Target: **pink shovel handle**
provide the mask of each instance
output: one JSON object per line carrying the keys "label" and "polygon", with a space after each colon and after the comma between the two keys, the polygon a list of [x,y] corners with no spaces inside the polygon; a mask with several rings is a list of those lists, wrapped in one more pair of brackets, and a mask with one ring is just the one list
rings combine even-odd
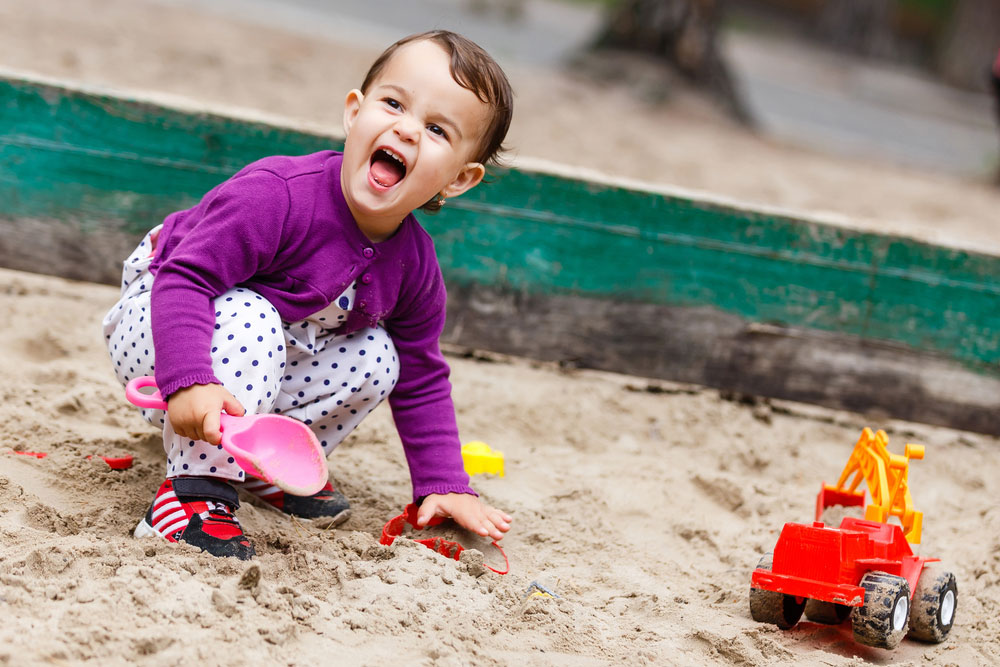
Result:
{"label": "pink shovel handle", "polygon": [[[129,402],[139,407],[166,410],[168,406],[166,401],[164,401],[156,385],[155,378],[151,376],[143,376],[135,378],[127,383],[126,388],[126,397]],[[156,391],[151,394],[142,393],[138,390],[152,386]]]}

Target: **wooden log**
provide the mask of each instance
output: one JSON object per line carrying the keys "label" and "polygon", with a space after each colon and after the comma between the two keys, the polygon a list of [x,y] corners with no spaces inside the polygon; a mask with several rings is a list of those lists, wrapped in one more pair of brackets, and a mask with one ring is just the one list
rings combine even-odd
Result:
{"label": "wooden log", "polygon": [[444,342],[559,363],[571,368],[590,368],[696,384],[731,392],[791,400],[860,413],[877,422],[891,417],[985,433],[1000,434],[1000,415],[997,411],[1000,382],[998,375],[972,372],[943,355],[887,342],[810,329],[755,323],[710,307],[671,306],[615,300],[598,300],[578,296],[533,294],[473,284],[449,289],[449,316]]}

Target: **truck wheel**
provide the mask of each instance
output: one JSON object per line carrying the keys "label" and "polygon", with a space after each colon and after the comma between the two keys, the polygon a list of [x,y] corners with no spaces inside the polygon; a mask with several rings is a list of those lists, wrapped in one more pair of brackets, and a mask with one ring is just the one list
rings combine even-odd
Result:
{"label": "truck wheel", "polygon": [[874,647],[892,649],[900,643],[908,628],[910,592],[907,579],[882,572],[868,572],[863,577],[859,585],[865,589],[863,606],[854,609],[852,620],[854,640],[859,643]]}
{"label": "truck wheel", "polygon": [[[805,598],[798,602],[796,597],[776,592],[751,587],[749,600],[751,615],[755,621],[777,625],[780,629],[788,629],[794,626],[802,615],[805,604]],[[772,570],[772,553],[766,553],[757,564],[757,569],[763,569],[768,571]]]}
{"label": "truck wheel", "polygon": [[850,615],[852,608],[846,605],[811,599],[806,602],[805,609],[805,615],[810,621],[833,625],[839,625]]}
{"label": "truck wheel", "polygon": [[913,596],[909,636],[922,641],[936,643],[942,642],[948,635],[952,627],[957,600],[957,586],[955,578],[952,573],[946,571],[936,572],[934,568],[924,569],[919,579]]}

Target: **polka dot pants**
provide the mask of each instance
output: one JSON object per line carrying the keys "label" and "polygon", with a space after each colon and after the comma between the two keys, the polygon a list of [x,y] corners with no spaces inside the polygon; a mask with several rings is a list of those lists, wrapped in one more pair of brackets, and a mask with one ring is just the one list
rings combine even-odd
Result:
{"label": "polka dot pants", "polygon": [[[214,374],[250,413],[280,413],[299,420],[312,427],[327,455],[391,392],[398,378],[399,366],[392,338],[379,326],[340,336],[324,325],[343,321],[353,304],[353,287],[318,315],[296,323],[283,322],[274,307],[266,299],[247,288],[236,287],[215,299],[215,329],[211,343],[211,355]],[[122,385],[135,377],[154,374],[155,360],[150,326],[151,238],[148,234],[124,264],[121,299],[104,317],[103,330],[114,369]],[[167,459],[166,476],[201,475],[241,481],[245,474],[222,447],[177,436],[162,410],[142,409],[143,417],[153,425],[162,425]]]}

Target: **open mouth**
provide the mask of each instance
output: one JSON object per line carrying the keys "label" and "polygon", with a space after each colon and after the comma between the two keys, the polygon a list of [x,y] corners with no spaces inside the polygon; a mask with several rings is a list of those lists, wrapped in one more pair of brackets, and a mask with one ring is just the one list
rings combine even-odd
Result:
{"label": "open mouth", "polygon": [[406,165],[403,158],[388,148],[380,148],[375,151],[371,157],[369,174],[373,181],[381,187],[388,188],[397,184],[406,176]]}

